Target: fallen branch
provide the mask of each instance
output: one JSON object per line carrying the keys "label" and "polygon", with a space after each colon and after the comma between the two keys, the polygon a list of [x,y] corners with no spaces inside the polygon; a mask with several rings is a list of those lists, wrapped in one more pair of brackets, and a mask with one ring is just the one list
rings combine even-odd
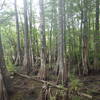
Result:
{"label": "fallen branch", "polygon": [[92,99],[93,97],[92,96],[85,93],[81,93],[77,92],[77,93],[79,96],[88,97],[86,98]]}
{"label": "fallen branch", "polygon": [[31,87],[29,88],[25,87],[15,86],[12,88],[19,89],[24,89],[29,90],[33,90],[37,88],[37,89],[41,89],[41,87]]}
{"label": "fallen branch", "polygon": [[51,87],[62,90],[67,91],[68,89],[60,86],[58,85],[54,85],[54,84],[43,80],[39,80],[33,77],[31,77],[27,75],[20,74],[15,72],[15,74],[20,76],[24,78],[31,79],[31,80],[36,81],[40,83],[45,84],[49,86],[53,86]]}
{"label": "fallen branch", "polygon": [[[13,74],[15,74],[21,77],[26,78],[31,80],[36,81],[40,83],[45,84],[54,88],[62,90],[66,92],[67,90],[68,92],[68,88],[62,87],[58,85],[54,85],[54,84],[43,80],[39,80],[33,77],[31,77],[27,75],[24,75],[16,72]],[[92,99],[92,96],[85,93],[83,93],[77,92],[77,95],[87,97],[85,98]]]}

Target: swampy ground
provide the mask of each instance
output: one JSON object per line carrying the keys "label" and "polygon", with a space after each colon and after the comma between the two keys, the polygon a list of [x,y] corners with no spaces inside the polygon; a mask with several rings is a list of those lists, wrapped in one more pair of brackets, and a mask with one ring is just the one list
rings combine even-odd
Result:
{"label": "swampy ground", "polygon": [[[42,92],[43,92],[42,90],[43,84],[39,83],[36,81],[31,80],[26,78],[21,77],[17,75],[15,75],[11,80],[11,82],[10,87],[11,87],[8,93],[9,93],[10,97],[10,100],[41,100]],[[92,100],[100,100],[100,75],[89,75],[91,76],[87,76],[83,78],[82,77],[80,78],[79,79],[82,85],[81,87],[80,85],[80,91],[81,91],[94,97],[93,98]],[[57,97],[58,90],[52,88],[50,91],[49,96],[50,96],[49,100],[58,100],[56,99]],[[73,95],[69,95],[69,100],[91,100],[86,98],[85,97]],[[60,91],[61,92],[59,92],[61,96],[64,93]],[[55,83],[51,81],[51,83],[55,84]],[[61,97],[60,95],[59,99]]]}

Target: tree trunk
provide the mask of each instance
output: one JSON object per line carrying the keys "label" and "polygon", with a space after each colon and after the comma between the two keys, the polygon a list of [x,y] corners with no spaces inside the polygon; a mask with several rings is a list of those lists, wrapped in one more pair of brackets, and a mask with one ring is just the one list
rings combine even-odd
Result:
{"label": "tree trunk", "polygon": [[29,42],[28,29],[28,24],[27,11],[28,7],[27,9],[27,0],[23,0],[24,6],[24,54],[23,67],[23,73],[28,74],[30,73],[30,68],[31,68],[30,64],[29,51]]}
{"label": "tree trunk", "polygon": [[84,13],[83,24],[83,40],[82,38],[83,45],[82,58],[83,74],[83,75],[87,75],[88,73],[88,22],[87,11],[88,9],[87,4],[87,0],[84,0],[84,9],[83,7],[84,10],[83,15]]}
{"label": "tree trunk", "polygon": [[21,63],[21,58],[20,45],[20,38],[19,25],[19,21],[17,8],[17,4],[16,0],[15,1],[15,9],[16,21],[16,27],[17,39],[17,55],[15,63],[15,65],[20,65]]}
{"label": "tree trunk", "polygon": [[59,38],[58,36],[59,40],[59,44],[58,42],[59,46],[58,52],[58,56],[59,62],[58,60],[59,66],[59,76],[61,76],[63,82],[66,83],[67,81],[68,75],[67,77],[67,72],[68,70],[66,64],[63,63],[67,61],[65,61],[65,56],[64,56],[66,51],[65,50],[65,44],[64,43],[65,39],[64,41],[65,31],[66,26],[65,23],[65,9],[64,4],[65,6],[65,1],[63,0],[59,0]]}
{"label": "tree trunk", "polygon": [[95,55],[94,60],[94,67],[96,68],[93,68],[97,71],[100,70],[100,53],[99,55],[100,49],[100,39],[99,26],[99,0],[96,0],[96,17],[95,30],[94,40],[95,44],[95,53],[94,57]]}
{"label": "tree trunk", "polygon": [[[64,41],[65,37],[64,39],[66,27],[65,20],[66,19],[65,14],[65,0],[59,0],[59,38],[58,36],[59,40],[59,44],[58,42],[59,45],[58,54],[59,52],[58,57],[59,62],[58,60],[59,68],[59,72],[58,79],[61,79],[62,83],[64,86],[65,87],[69,86],[68,85],[68,67],[66,63],[65,64],[66,61],[65,56],[66,52],[65,54],[66,50],[65,52],[65,44],[64,43],[65,39]],[[65,97],[64,100],[68,100],[68,91],[67,91],[65,96],[63,97]]]}
{"label": "tree trunk", "polygon": [[[4,80],[6,76],[7,72],[5,65],[4,55],[2,45],[1,37],[1,33],[0,34],[0,100],[8,100],[7,91],[6,89]],[[1,32],[1,30],[0,31]]]}
{"label": "tree trunk", "polygon": [[30,24],[30,62],[31,66],[34,66],[34,60],[33,47],[32,49],[33,44],[32,41],[33,43],[32,32],[32,0],[30,0],[30,18],[29,16]]}
{"label": "tree trunk", "polygon": [[47,76],[46,73],[47,75],[46,70],[46,44],[45,31],[45,23],[44,10],[44,0],[39,0],[40,10],[40,27],[41,41],[41,67],[39,71],[39,77],[42,79],[46,79]]}
{"label": "tree trunk", "polygon": [[51,52],[52,48],[51,50],[52,45],[51,47],[52,43],[51,45],[52,37],[52,21],[51,23],[51,28],[49,34],[49,43],[50,41],[49,46],[50,44],[49,50],[50,48],[49,53],[49,68],[52,68],[52,50]]}
{"label": "tree trunk", "polygon": [[[79,9],[81,10],[81,20],[80,31],[79,42],[80,40],[79,53],[80,55],[78,63],[78,71],[80,77],[82,75],[81,71],[82,73],[82,55],[81,57],[82,51],[82,39],[83,27],[83,22],[82,24],[83,20],[83,8]],[[81,5],[82,7],[82,0],[81,1],[80,7]]]}

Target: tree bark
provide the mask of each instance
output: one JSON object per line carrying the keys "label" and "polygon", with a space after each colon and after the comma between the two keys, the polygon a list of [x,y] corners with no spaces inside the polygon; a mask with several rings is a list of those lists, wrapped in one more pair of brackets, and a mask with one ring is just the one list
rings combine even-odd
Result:
{"label": "tree bark", "polygon": [[83,45],[82,56],[82,61],[83,71],[83,75],[87,75],[88,73],[88,20],[87,11],[88,9],[87,4],[87,0],[84,0],[84,6],[83,10],[84,8],[83,15],[83,34],[82,38],[83,36],[82,41]]}
{"label": "tree bark", "polygon": [[[64,44],[65,40],[64,36],[65,36],[66,25],[65,20],[66,19],[65,14],[65,0],[59,0],[59,38],[58,36],[59,40],[59,44],[58,42],[59,45],[58,54],[59,52],[58,57],[59,62],[58,60],[59,66],[59,71],[58,80],[61,79],[62,83],[64,86],[65,87],[69,86],[68,85],[68,67],[66,63],[65,54],[66,54],[65,51],[66,53],[65,48],[66,45]],[[68,100],[68,92],[67,90],[65,97],[64,95],[64,100]]]}
{"label": "tree bark", "polygon": [[63,0],[59,0],[59,38],[58,36],[59,40],[59,44],[58,42],[59,46],[58,51],[58,56],[59,62],[58,60],[59,66],[59,77],[61,77],[61,78],[65,85],[68,80],[68,75],[67,77],[68,73],[68,69],[66,65],[68,65],[63,63],[67,62],[65,60],[65,53],[66,55],[65,51],[66,53],[65,48],[65,44],[64,43],[65,39],[64,41],[65,32],[66,28],[65,30],[66,26],[65,21],[65,8],[64,4],[65,6],[65,1]]}
{"label": "tree bark", "polygon": [[99,5],[100,1],[98,0],[96,0],[96,15],[95,28],[94,40],[95,44],[95,49],[94,62],[94,68],[96,71],[100,70],[100,53],[99,55],[100,49],[100,38],[99,25]]}
{"label": "tree bark", "polygon": [[29,74],[30,72],[30,68],[31,68],[30,64],[29,51],[29,41],[28,28],[28,23],[27,10],[28,9],[27,6],[28,8],[27,4],[27,0],[23,0],[24,6],[24,54],[23,67],[23,73]]}
{"label": "tree bark", "polygon": [[32,32],[32,5],[33,1],[31,0],[30,1],[30,15],[29,19],[30,23],[30,62],[31,66],[34,66],[34,60],[33,47],[32,49],[33,44],[33,42],[32,44],[33,40],[32,35],[33,37]]}
{"label": "tree bark", "polygon": [[4,81],[7,74],[7,70],[5,66],[5,63],[3,50],[1,36],[1,29],[0,31],[0,100],[8,100],[7,92],[5,84],[5,81]]}
{"label": "tree bark", "polygon": [[39,75],[41,79],[46,79],[47,75],[45,74],[47,74],[46,69],[46,44],[45,31],[45,23],[44,10],[44,0],[39,0],[40,10],[40,27],[41,41],[41,67],[39,71]]}
{"label": "tree bark", "polygon": [[17,8],[17,4],[16,0],[15,1],[15,10],[16,22],[16,28],[17,40],[17,57],[15,63],[15,65],[20,65],[21,63],[21,57],[20,44],[20,38],[19,25],[19,21]]}

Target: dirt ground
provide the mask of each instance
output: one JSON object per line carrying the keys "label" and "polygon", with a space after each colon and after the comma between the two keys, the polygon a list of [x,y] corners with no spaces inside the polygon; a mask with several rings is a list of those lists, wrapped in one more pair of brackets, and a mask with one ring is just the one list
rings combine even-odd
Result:
{"label": "dirt ground", "polygon": [[[8,91],[10,96],[10,100],[39,100],[40,94],[41,96],[41,90],[42,92],[41,87],[42,89],[42,84],[39,83],[34,81],[23,78],[19,76],[16,76],[11,79],[10,90]],[[90,75],[92,76],[88,76],[84,78],[81,78],[81,80],[84,86],[82,87],[82,91],[89,94],[93,96],[93,100],[100,100],[100,75]],[[80,99],[72,99],[75,100],[82,100]],[[83,99],[86,100],[86,98]]]}

